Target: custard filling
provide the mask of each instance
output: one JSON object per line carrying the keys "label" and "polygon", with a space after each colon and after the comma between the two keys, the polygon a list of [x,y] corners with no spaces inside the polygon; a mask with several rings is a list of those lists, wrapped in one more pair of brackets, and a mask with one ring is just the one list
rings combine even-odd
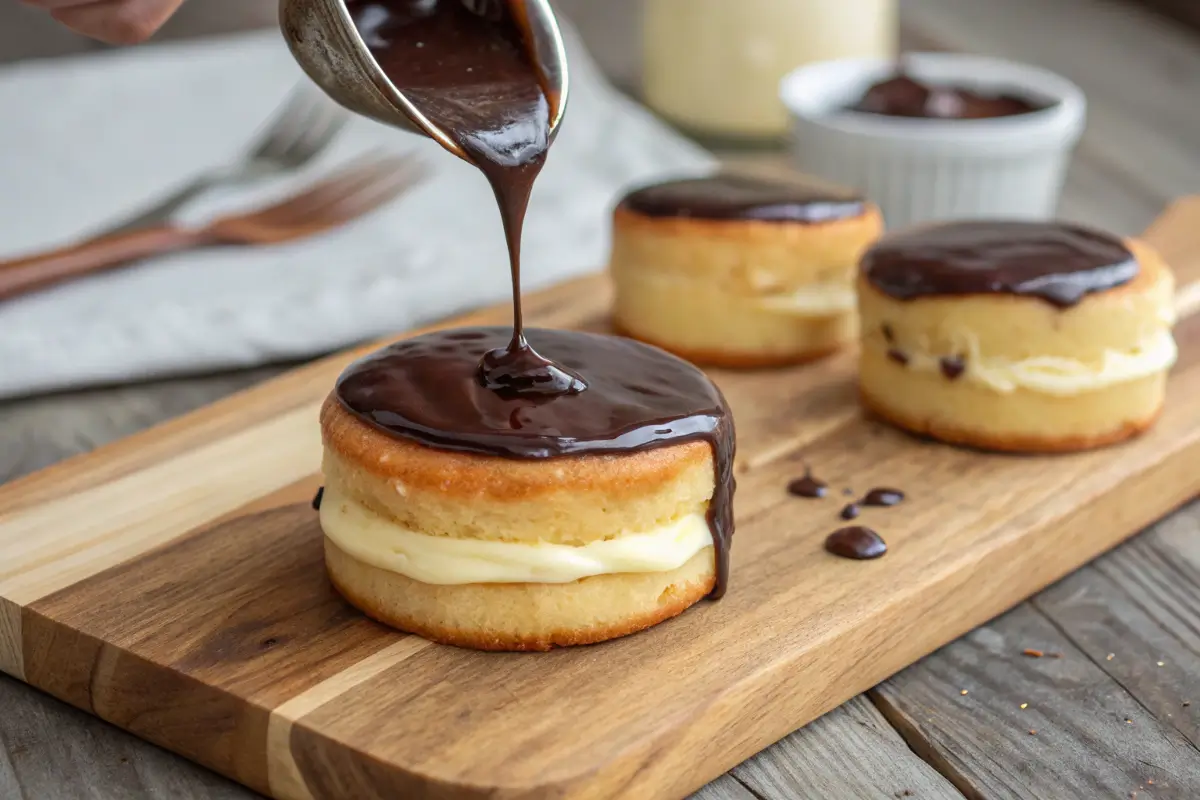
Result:
{"label": "custard filling", "polygon": [[428,584],[455,585],[475,583],[566,583],[596,575],[626,573],[667,572],[681,567],[699,551],[714,544],[704,511],[686,515],[651,531],[627,534],[578,546],[542,542],[510,542],[433,536],[413,531],[383,517],[332,487],[326,487],[321,504],[320,523],[327,537],[343,551],[364,563]]}
{"label": "custard filling", "polygon": [[[964,367],[962,374],[956,379],[978,384],[1001,393],[1009,393],[1022,389],[1052,395],[1069,396],[1097,390],[1161,373],[1171,368],[1177,359],[1177,347],[1170,330],[1162,329],[1147,337],[1133,347],[1125,350],[1107,349],[1099,360],[1089,362],[1061,356],[1041,356],[1019,360],[981,356],[977,339],[969,334],[962,337],[964,346],[958,354]],[[937,372],[943,369],[942,357],[924,352],[904,349],[908,368],[928,372]]]}

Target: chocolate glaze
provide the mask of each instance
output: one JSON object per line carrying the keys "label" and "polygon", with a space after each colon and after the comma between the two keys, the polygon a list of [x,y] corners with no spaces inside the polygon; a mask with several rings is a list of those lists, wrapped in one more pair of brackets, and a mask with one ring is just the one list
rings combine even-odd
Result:
{"label": "chocolate glaze", "polygon": [[727,584],[729,543],[733,533],[732,497],[735,486],[732,468],[735,449],[733,418],[719,389],[697,368],[658,349],[626,339],[573,331],[532,329],[527,332],[531,343],[569,369],[585,371],[589,388],[577,394],[550,396],[497,392],[480,384],[475,375],[480,357],[503,344],[511,331],[500,326],[435,332],[393,344],[349,366],[335,388],[345,408],[387,433],[440,449],[519,459],[542,459],[586,454],[625,453],[701,440],[713,447],[716,487],[707,515],[717,555],[717,582],[711,597],[721,597]]}
{"label": "chocolate glaze", "polygon": [[887,551],[886,542],[874,531],[863,526],[852,526],[839,529],[828,536],[825,542],[825,548],[827,552],[840,557],[859,560],[873,559],[883,556]]}
{"label": "chocolate glaze", "polygon": [[850,503],[842,509],[839,515],[841,519],[849,521],[855,519],[860,515],[861,509],[857,503]]}
{"label": "chocolate glaze", "polygon": [[939,359],[939,366],[942,373],[947,379],[956,380],[964,374],[966,367],[966,362],[964,356],[945,356]]}
{"label": "chocolate glaze", "polygon": [[[528,29],[524,0],[347,0],[347,7],[376,61],[395,86],[483,172],[496,195],[509,251],[513,296],[513,328],[475,328],[439,332],[396,343],[351,365],[337,382],[336,395],[350,412],[387,433],[436,448],[518,459],[543,459],[585,454],[626,453],[703,439],[713,448],[716,485],[707,514],[716,552],[717,578],[711,597],[718,598],[726,591],[732,520],[734,433],[732,417],[720,391],[697,368],[660,350],[625,339],[562,331],[524,330],[520,299],[520,248],[522,228],[533,184],[545,161],[560,98],[551,93]],[[534,344],[558,360],[543,358]]]}
{"label": "chocolate glaze", "polygon": [[816,223],[861,216],[865,210],[864,201],[859,197],[789,181],[776,181],[750,176],[722,173],[713,176],[672,180],[639,188],[626,195],[618,207],[648,216],[663,218],[679,217],[718,220],[747,220]]}
{"label": "chocolate glaze", "polygon": [[795,496],[815,499],[826,497],[828,490],[828,484],[813,476],[810,470],[806,469],[804,476],[789,482],[787,489],[789,493]]}
{"label": "chocolate glaze", "polygon": [[905,497],[904,493],[900,490],[881,487],[872,489],[859,501],[863,505],[881,507],[888,507],[896,505],[903,501]]}
{"label": "chocolate glaze", "polygon": [[1006,294],[1039,298],[1061,308],[1073,306],[1089,293],[1109,290],[1133,280],[1140,270],[1134,256],[1119,239],[1079,226],[1060,223],[1000,221],[992,222],[960,222],[926,226],[885,236],[864,255],[860,268],[872,286],[898,301],[931,296],[986,294]]}
{"label": "chocolate glaze", "polygon": [[311,502],[312,509],[316,512],[320,510],[323,498],[324,486],[318,488]]}
{"label": "chocolate glaze", "polygon": [[962,87],[926,84],[902,72],[897,75],[872,85],[858,102],[851,106],[849,110],[886,116],[935,119],[981,119],[1014,116],[1044,110],[1047,104],[1009,93],[985,93]]}

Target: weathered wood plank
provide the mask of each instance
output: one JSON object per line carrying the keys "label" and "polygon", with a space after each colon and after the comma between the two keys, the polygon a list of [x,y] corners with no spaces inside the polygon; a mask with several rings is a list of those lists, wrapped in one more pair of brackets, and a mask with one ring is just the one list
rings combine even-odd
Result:
{"label": "weathered wood plank", "polygon": [[[1200,753],[1172,725],[1161,722],[1075,646],[1046,618],[1028,603],[946,647],[877,687],[870,694],[890,722],[900,730],[911,747],[955,783],[970,798],[1124,798],[1136,791],[1139,797],[1200,797]],[[1022,654],[1027,647],[1064,656],[1032,658]]]}
{"label": "weathered wood plank", "polygon": [[726,774],[702,788],[691,796],[688,800],[763,800],[752,794],[749,790],[730,774]]}
{"label": "weathered wood plank", "polygon": [[850,798],[890,800],[909,796],[932,800],[962,798],[962,794],[945,778],[917,757],[865,695],[861,695],[733,769],[733,774],[758,797],[767,800],[825,800],[829,798]]}
{"label": "weathered wood plank", "polygon": [[1,678],[0,687],[0,787],[0,796],[8,800],[65,800],[88,797],[97,800],[131,800],[144,797],[177,800],[248,800],[258,796],[215,774],[147,744],[100,721],[35,692],[7,678]]}
{"label": "weathered wood plank", "polygon": [[1174,728],[1195,747],[1200,748],[1200,503],[1194,504],[1130,543],[1067,578],[1033,600],[1035,606],[1096,665],[1165,725]]}

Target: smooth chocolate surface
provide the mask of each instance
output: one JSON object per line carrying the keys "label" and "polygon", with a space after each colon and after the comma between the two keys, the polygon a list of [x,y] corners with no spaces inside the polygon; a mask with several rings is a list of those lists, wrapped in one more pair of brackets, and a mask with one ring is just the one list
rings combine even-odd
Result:
{"label": "smooth chocolate surface", "polygon": [[1057,223],[999,221],[947,223],[917,228],[885,236],[865,254],[860,265],[864,276],[877,290],[902,301],[921,297],[984,294],[1006,294],[1039,298],[1059,307],[1073,306],[1089,293],[1106,291],[1132,281],[1140,270],[1133,255],[1118,238],[1076,225]]}
{"label": "smooth chocolate surface", "polygon": [[884,555],[887,551],[887,544],[878,533],[871,529],[863,526],[852,526],[839,529],[828,536],[825,542],[826,551],[837,556],[850,559],[863,560],[878,558]]}
{"label": "smooth chocolate surface", "polygon": [[919,81],[905,72],[871,86],[860,100],[848,110],[887,116],[934,119],[985,119],[1020,115],[1042,110],[1049,106],[1044,103],[1008,92],[986,93],[959,86],[938,85]]}
{"label": "smooth chocolate surface", "polygon": [[729,542],[733,532],[732,503],[735,441],[732,415],[719,389],[696,367],[661,350],[627,339],[573,331],[529,329],[530,343],[566,368],[587,374],[588,388],[580,393],[551,396],[498,392],[478,381],[477,366],[484,354],[503,347],[512,331],[497,326],[436,332],[395,343],[354,363],[343,373],[335,389],[346,409],[385,432],[435,448],[519,459],[543,459],[585,454],[626,453],[703,439],[714,451],[716,488],[708,515],[717,554],[718,580],[713,595],[718,598],[726,586]]}
{"label": "smooth chocolate surface", "polygon": [[671,180],[642,187],[628,193],[621,201],[620,207],[647,216],[665,218],[691,218],[717,220],[747,220],[818,223],[860,216],[866,211],[864,201],[855,195],[827,190],[790,181],[774,181],[755,177],[723,173],[712,176]]}

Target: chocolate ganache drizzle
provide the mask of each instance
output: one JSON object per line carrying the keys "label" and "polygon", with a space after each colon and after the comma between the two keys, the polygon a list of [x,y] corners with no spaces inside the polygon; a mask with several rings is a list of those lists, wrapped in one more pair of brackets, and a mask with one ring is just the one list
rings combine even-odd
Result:
{"label": "chocolate ganache drizzle", "polygon": [[727,584],[732,518],[734,431],[732,416],[720,391],[695,367],[660,350],[630,340],[578,332],[524,328],[520,300],[520,239],[531,190],[552,141],[550,124],[560,99],[550,92],[525,28],[525,0],[347,0],[347,6],[378,64],[395,86],[485,174],[497,199],[510,255],[514,311],[512,328],[484,327],[442,331],[398,342],[352,364],[337,381],[336,394],[348,411],[383,431],[439,449],[518,459],[544,459],[591,454],[618,454],[705,440],[713,450],[716,488],[707,513],[716,556],[716,581],[711,598],[723,596]]}
{"label": "chocolate ganache drizzle", "polygon": [[716,220],[750,220],[813,223],[856,217],[864,213],[865,205],[861,197],[807,185],[796,181],[769,180],[751,176],[720,173],[713,176],[681,179],[654,184],[634,190],[623,198],[621,208],[652,217],[681,217]]}
{"label": "chocolate ganache drizzle", "polygon": [[1133,255],[1119,239],[1079,226],[1057,223],[1007,221],[946,223],[887,235],[864,255],[861,265],[865,278],[878,290],[898,300],[941,295],[1006,294],[1039,298],[1061,308],[1073,306],[1089,293],[1106,291],[1134,280],[1140,269]]}

